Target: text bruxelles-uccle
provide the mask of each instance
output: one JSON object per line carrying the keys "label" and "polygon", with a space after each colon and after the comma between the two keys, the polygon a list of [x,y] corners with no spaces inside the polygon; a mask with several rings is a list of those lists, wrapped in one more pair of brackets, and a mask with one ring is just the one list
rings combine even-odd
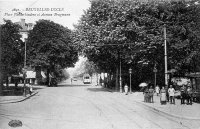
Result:
{"label": "text bruxelles-uccle", "polygon": [[64,11],[64,8],[26,8],[26,11]]}

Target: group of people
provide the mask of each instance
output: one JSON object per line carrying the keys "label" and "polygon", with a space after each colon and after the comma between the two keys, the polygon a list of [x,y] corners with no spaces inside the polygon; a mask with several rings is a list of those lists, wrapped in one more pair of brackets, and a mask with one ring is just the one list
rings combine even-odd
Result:
{"label": "group of people", "polygon": [[183,85],[180,90],[181,92],[181,104],[185,104],[185,100],[187,100],[187,104],[193,105],[192,104],[193,92],[191,87],[190,86],[186,87],[187,86]]}
{"label": "group of people", "polygon": [[152,86],[150,86],[149,90],[147,87],[144,91],[144,102],[148,102],[153,103],[154,101],[153,100],[154,90]]}
{"label": "group of people", "polygon": [[[149,89],[148,86],[144,91],[144,102],[148,102],[153,103],[153,96],[156,91],[157,96],[160,95],[160,103],[163,104],[167,104],[165,103],[170,102],[170,104],[175,104],[175,90],[171,84],[169,88],[166,86],[165,88],[164,86],[160,89],[158,85],[157,85],[154,90],[152,86],[151,85]],[[185,104],[185,100],[187,100],[187,104],[191,104],[192,106],[192,95],[193,93],[191,88],[189,85],[186,89],[186,86],[183,85],[180,90],[181,94],[180,96],[181,100],[181,104]]]}

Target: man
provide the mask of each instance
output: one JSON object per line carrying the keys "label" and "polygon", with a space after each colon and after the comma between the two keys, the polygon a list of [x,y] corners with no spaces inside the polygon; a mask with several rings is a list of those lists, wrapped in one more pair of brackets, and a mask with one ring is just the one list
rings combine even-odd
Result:
{"label": "man", "polygon": [[186,89],[184,85],[180,88],[181,94],[181,104],[185,104],[186,93]]}
{"label": "man", "polygon": [[175,100],[174,96],[175,94],[175,90],[172,86],[171,84],[170,87],[168,90],[170,100],[170,104],[175,104]]}
{"label": "man", "polygon": [[153,104],[154,100],[153,102],[154,89],[152,87],[151,85],[149,91],[150,103],[152,102]]}
{"label": "man", "polygon": [[187,91],[187,104],[193,105],[192,104],[192,93],[193,93],[191,88],[192,87],[188,86]]}

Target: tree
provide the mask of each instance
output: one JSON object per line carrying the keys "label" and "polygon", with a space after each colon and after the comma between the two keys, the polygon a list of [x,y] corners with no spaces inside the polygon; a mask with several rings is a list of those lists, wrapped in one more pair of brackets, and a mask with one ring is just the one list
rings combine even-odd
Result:
{"label": "tree", "polygon": [[73,66],[74,64],[78,59],[78,53],[72,41],[72,32],[67,28],[48,20],[39,20],[34,27],[33,30],[30,31],[27,42],[28,56],[28,62],[32,65],[38,66],[39,65],[47,69],[47,82],[49,85],[48,81],[49,81],[48,76],[50,72],[56,73],[55,69],[62,69],[64,68]]}
{"label": "tree", "polygon": [[140,55],[142,60],[147,61],[152,64],[151,68],[153,68],[153,63],[158,63],[158,69],[160,74],[160,78],[164,78],[164,53],[163,48],[164,50],[163,39],[163,27],[165,23],[167,29],[168,59],[168,69],[176,69],[179,76],[184,76],[185,73],[198,71],[197,70],[196,62],[199,62],[198,54],[199,52],[199,37],[198,35],[200,30],[199,25],[200,20],[199,16],[200,8],[199,4],[196,4],[196,1],[172,1],[170,2],[162,2],[156,5],[154,2],[146,3],[139,7],[136,11],[139,12],[138,19],[138,23],[143,26],[144,26],[143,30],[145,34],[143,41],[145,42],[145,48]]}
{"label": "tree", "polygon": [[95,1],[91,1],[91,7],[85,13],[76,27],[76,33],[79,40],[75,40],[80,43],[84,49],[82,49],[84,54],[88,57],[89,60],[94,62],[102,71],[108,72],[110,71],[118,73],[119,63],[121,59],[123,70],[128,71],[127,67],[133,67],[133,76],[136,77],[137,82],[145,81],[153,79],[153,69],[156,63],[157,64],[158,74],[160,84],[163,84],[164,80],[164,48],[163,27],[166,26],[167,30],[168,56],[168,68],[177,70],[179,75],[184,74],[187,72],[191,71],[191,67],[194,72],[198,67],[196,62],[199,62],[199,21],[199,4],[196,4],[196,1],[155,1],[141,1],[139,2],[134,0],[130,1],[112,0],[99,0]]}
{"label": "tree", "polygon": [[116,73],[116,90],[118,87],[118,79],[119,63],[121,59],[126,57],[130,54],[126,52],[130,46],[126,44],[130,44],[134,45],[137,37],[137,33],[141,29],[135,24],[134,20],[134,16],[133,7],[138,3],[129,1],[133,5],[128,5],[127,1],[114,1],[105,0],[107,1],[100,0],[98,1],[91,1],[91,8],[85,12],[79,23],[76,27],[77,31],[76,30],[77,36],[80,40],[79,41],[84,47],[85,45],[84,52],[89,60],[94,62],[102,71],[110,73]]}
{"label": "tree", "polygon": [[1,63],[1,67],[3,75],[2,74],[2,79],[9,78],[7,77],[13,74],[18,74],[19,71],[22,66],[23,62],[23,56],[22,52],[23,48],[23,43],[21,39],[20,40],[21,36],[19,31],[21,27],[18,25],[13,23],[9,20],[4,20],[5,23],[2,25],[1,26]]}

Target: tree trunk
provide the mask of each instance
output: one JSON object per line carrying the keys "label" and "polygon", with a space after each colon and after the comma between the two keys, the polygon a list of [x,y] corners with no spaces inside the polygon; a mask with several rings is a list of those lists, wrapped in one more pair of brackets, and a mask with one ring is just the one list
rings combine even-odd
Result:
{"label": "tree trunk", "polygon": [[8,75],[6,77],[6,87],[10,86],[9,85],[9,82]]}
{"label": "tree trunk", "polygon": [[115,89],[117,92],[119,85],[119,69],[120,68],[116,67],[116,76]]}
{"label": "tree trunk", "polygon": [[47,76],[46,85],[49,86],[50,86],[50,77],[49,79],[50,73],[50,69],[48,67],[47,72]]}
{"label": "tree trunk", "polygon": [[2,60],[1,62],[2,54],[2,47],[1,43],[2,45],[1,38],[1,24],[0,27],[0,96],[4,95],[3,94],[3,89],[2,91],[3,87],[3,83],[2,72]]}

